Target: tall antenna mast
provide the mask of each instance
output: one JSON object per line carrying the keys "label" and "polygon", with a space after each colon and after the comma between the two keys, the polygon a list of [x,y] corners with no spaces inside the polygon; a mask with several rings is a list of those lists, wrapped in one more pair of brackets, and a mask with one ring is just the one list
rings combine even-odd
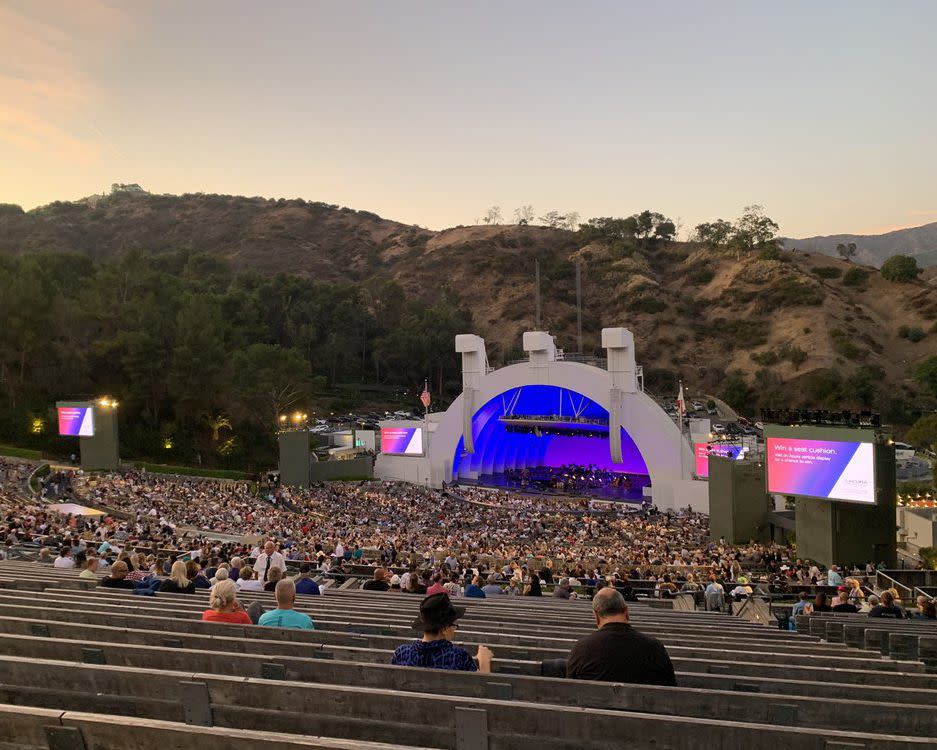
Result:
{"label": "tall antenna mast", "polygon": [[541,295],[540,272],[540,268],[539,259],[535,259],[535,328],[540,331],[541,325]]}
{"label": "tall antenna mast", "polygon": [[582,299],[581,276],[581,266],[578,260],[575,267],[576,273],[576,294],[577,316],[577,351],[579,355],[583,354],[582,325]]}

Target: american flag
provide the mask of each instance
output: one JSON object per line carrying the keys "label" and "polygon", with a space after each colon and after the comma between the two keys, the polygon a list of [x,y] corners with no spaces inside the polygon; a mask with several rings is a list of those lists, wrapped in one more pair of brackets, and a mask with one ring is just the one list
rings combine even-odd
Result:
{"label": "american flag", "polygon": [[431,402],[431,397],[425,382],[424,388],[420,396],[420,400],[424,407],[424,408],[428,408]]}

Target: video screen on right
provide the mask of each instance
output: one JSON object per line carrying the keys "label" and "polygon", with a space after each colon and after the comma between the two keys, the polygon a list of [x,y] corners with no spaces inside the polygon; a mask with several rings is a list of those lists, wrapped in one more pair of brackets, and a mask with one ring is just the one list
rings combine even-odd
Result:
{"label": "video screen on right", "polygon": [[817,440],[784,437],[768,437],[766,441],[766,463],[768,492],[787,495],[799,495],[823,499],[875,504],[874,447],[872,442]]}

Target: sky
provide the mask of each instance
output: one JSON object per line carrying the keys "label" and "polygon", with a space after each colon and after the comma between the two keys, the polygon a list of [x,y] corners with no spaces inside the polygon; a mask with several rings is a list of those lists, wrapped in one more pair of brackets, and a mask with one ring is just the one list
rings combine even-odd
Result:
{"label": "sky", "polygon": [[679,0],[584,2],[315,1],[173,0],[0,0],[0,202],[31,207],[106,191],[112,182],[137,183],[154,193],[201,192],[300,198],[344,205],[434,229],[478,222],[494,204],[508,220],[520,205],[592,216],[623,216],[648,208],[677,219],[683,236],[699,222],[739,216],[747,204],[762,204],[786,236],[880,232],[937,221],[937,1]]}

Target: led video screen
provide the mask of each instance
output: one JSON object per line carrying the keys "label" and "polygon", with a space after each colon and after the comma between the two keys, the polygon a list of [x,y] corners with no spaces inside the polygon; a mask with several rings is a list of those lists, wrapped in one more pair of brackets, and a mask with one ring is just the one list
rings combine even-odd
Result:
{"label": "led video screen", "polygon": [[65,436],[77,436],[90,437],[94,435],[93,407],[58,407],[58,414],[59,434]]}
{"label": "led video screen", "polygon": [[423,455],[423,429],[418,427],[408,428],[381,428],[381,452],[387,454],[410,455]]}
{"label": "led video screen", "polygon": [[705,442],[694,443],[695,453],[695,472],[698,477],[705,478],[709,476],[709,472],[708,465],[710,456],[718,456],[725,457],[737,460],[744,457],[744,448],[740,445],[711,445]]}
{"label": "led video screen", "polygon": [[858,502],[871,504],[875,503],[874,444],[866,442],[814,440],[780,437],[768,437],[766,443],[766,463],[768,492],[789,495],[801,495],[825,499]]}

